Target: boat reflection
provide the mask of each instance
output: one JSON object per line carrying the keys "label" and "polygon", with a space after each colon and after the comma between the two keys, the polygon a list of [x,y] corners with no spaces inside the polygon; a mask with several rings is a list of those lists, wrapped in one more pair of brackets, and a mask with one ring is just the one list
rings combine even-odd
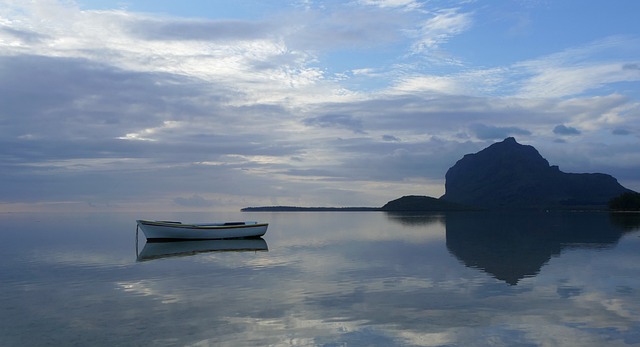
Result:
{"label": "boat reflection", "polygon": [[266,242],[263,238],[249,238],[245,239],[204,240],[190,241],[147,242],[139,253],[137,251],[137,261],[145,261],[170,257],[189,256],[201,253],[216,252],[233,252],[256,251],[268,251],[268,246]]}
{"label": "boat reflection", "polygon": [[614,247],[623,234],[637,230],[640,226],[640,214],[592,212],[484,212],[450,212],[443,215],[439,213],[420,217],[411,214],[390,216],[390,220],[394,220],[403,224],[428,225],[441,218],[444,222],[446,229],[446,246],[449,252],[468,267],[481,270],[500,280],[514,286],[524,278],[536,276],[544,265],[553,257],[559,255],[564,249],[604,249]]}

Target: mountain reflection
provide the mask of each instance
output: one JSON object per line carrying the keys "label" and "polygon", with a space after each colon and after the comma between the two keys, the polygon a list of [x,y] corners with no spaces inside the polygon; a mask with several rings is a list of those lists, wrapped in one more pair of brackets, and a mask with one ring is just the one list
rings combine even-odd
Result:
{"label": "mountain reflection", "polygon": [[551,213],[539,212],[450,212],[433,214],[401,213],[388,213],[388,219],[402,224],[415,226],[442,223],[446,226],[446,246],[448,251],[468,267],[481,270],[511,285],[517,285],[521,279],[537,275],[542,267],[554,256],[559,255],[564,249],[579,248],[603,249],[613,247],[624,233],[635,230],[640,227],[640,213],[568,212],[555,212]]}
{"label": "mountain reflection", "polygon": [[471,213],[449,214],[446,219],[446,245],[450,253],[463,262],[467,267],[480,269],[509,284],[516,285],[521,279],[537,275],[544,264],[567,248],[585,248],[602,249],[614,246],[625,232],[631,231],[639,225],[640,215],[596,213],[492,213],[485,212],[481,213]]}
{"label": "mountain reflection", "polygon": [[205,240],[188,241],[152,242],[147,242],[137,256],[137,261],[144,261],[163,258],[181,256],[188,256],[200,253],[217,252],[231,252],[254,251],[268,251],[268,247],[266,241],[261,238],[252,238],[250,239]]}

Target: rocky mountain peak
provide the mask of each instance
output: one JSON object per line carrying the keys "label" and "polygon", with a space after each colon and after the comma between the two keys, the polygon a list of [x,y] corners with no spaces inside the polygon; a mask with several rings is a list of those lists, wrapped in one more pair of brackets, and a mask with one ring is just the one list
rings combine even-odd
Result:
{"label": "rocky mountain peak", "polygon": [[512,136],[494,144],[476,153],[466,155],[447,171],[445,187],[446,193],[440,199],[452,202],[485,208],[549,208],[567,206],[605,206],[609,200],[629,190],[620,185],[613,176],[602,174],[573,174],[561,172],[557,166],[550,166],[548,161],[532,146],[519,144]]}

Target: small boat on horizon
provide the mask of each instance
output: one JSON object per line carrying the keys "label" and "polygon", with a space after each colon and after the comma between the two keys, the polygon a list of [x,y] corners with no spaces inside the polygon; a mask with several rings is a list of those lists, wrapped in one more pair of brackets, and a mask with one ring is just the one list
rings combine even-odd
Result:
{"label": "small boat on horizon", "polygon": [[137,225],[143,232],[148,241],[189,240],[233,239],[240,238],[254,238],[263,236],[266,232],[268,227],[268,223],[248,222],[226,222],[195,224],[191,224],[173,221],[162,221],[136,220]]}

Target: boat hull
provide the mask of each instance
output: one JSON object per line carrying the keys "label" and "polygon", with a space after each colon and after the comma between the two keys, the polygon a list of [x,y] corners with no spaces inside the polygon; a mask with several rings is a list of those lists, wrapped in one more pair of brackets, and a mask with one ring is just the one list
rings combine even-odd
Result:
{"label": "boat hull", "polygon": [[137,224],[149,241],[176,240],[200,240],[223,239],[248,238],[263,236],[267,230],[268,224],[252,222],[240,223],[199,224],[186,224],[173,222],[137,220]]}

